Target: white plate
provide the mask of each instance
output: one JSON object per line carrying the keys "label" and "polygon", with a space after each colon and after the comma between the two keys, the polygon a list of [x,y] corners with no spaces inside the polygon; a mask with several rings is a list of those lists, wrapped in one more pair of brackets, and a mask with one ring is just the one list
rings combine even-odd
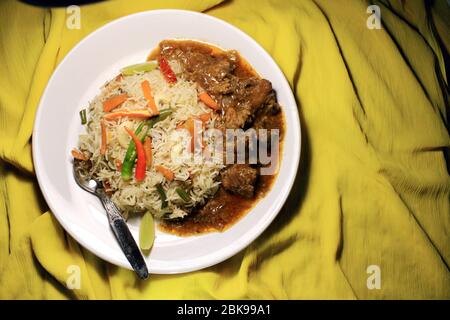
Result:
{"label": "white plate", "polygon": [[[154,246],[146,261],[150,272],[163,274],[189,272],[217,264],[242,250],[261,234],[276,216],[286,199],[292,186],[297,171],[300,155],[300,126],[296,103],[288,83],[280,69],[268,54],[252,38],[233,26],[219,19],[204,14],[178,10],[156,10],[130,15],[112,22],[95,31],[74,47],[56,69],[42,96],[36,117],[33,135],[33,158],[38,181],[50,209],[67,232],[82,245],[101,258],[122,267],[131,268],[110,230],[106,216],[98,199],[81,190],[73,179],[70,151],[77,143],[78,136],[83,129],[80,123],[79,113],[98,92],[101,85],[115,76],[121,67],[144,61],[149,53],[163,39],[183,38],[200,40],[214,44],[226,49],[235,49],[265,78],[271,81],[286,115],[286,132],[279,174],[270,193],[263,199],[244,217],[225,232],[184,238],[157,232]],[[138,240],[138,226],[130,223],[131,232]]]}

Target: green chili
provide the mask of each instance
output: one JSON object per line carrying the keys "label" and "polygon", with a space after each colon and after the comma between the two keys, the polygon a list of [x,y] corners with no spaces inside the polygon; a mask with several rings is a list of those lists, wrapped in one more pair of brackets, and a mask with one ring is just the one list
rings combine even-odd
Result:
{"label": "green chili", "polygon": [[177,193],[184,202],[190,202],[191,200],[190,196],[188,194],[185,190],[180,187],[177,187],[176,190]]}
{"label": "green chili", "polygon": [[[131,140],[129,145],[124,159],[122,165],[121,175],[123,180],[130,180],[132,176],[132,172],[137,156],[135,145],[135,143]],[[143,142],[149,131],[156,123],[165,119],[173,112],[169,109],[161,111],[161,112],[158,116],[146,121],[141,123],[135,131],[135,135]]]}
{"label": "green chili", "polygon": [[165,192],[161,184],[160,183],[156,185],[156,188],[160,196],[162,202],[161,209],[163,209],[167,207],[168,206],[167,197]]}
{"label": "green chili", "polygon": [[83,109],[79,112],[81,120],[81,124],[84,125],[87,123],[86,110],[87,109]]}
{"label": "green chili", "polygon": [[168,109],[164,109],[166,110],[162,110],[159,115],[155,117],[148,120],[149,126],[151,128],[157,123],[164,120],[171,114],[172,114],[172,110]]}

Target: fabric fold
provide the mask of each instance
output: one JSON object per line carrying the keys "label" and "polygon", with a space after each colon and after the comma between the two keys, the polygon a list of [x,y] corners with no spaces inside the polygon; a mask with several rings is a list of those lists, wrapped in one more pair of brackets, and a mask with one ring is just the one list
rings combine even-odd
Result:
{"label": "fabric fold", "polygon": [[[381,11],[382,29],[367,28],[368,1],[295,0],[279,2],[260,0],[257,6],[246,0],[161,1],[106,1],[81,7],[81,30],[66,28],[66,8],[44,9],[9,0],[0,2],[0,190],[0,299],[363,299],[450,298],[450,180],[446,155],[450,146],[448,127],[448,79],[441,42],[447,43],[448,25],[429,3],[395,0],[374,1]],[[31,154],[33,121],[39,100],[56,66],[80,40],[104,24],[131,13],[160,8],[174,8],[201,11],[229,22],[247,33],[265,48],[282,69],[296,97],[302,124],[302,150],[300,166],[292,192],[277,218],[262,235],[243,251],[213,267],[181,275],[152,275],[148,281],[139,281],[132,272],[109,264],[82,247],[64,231],[45,204],[35,178]],[[371,270],[375,267],[381,271],[381,288],[370,288]],[[78,272],[80,276],[79,287],[71,276]]]}

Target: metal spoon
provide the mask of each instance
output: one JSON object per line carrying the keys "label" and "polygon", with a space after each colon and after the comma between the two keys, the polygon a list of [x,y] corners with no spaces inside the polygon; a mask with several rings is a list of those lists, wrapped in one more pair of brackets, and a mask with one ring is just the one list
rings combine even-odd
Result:
{"label": "metal spoon", "polygon": [[120,211],[107,195],[101,183],[93,179],[87,179],[80,173],[86,168],[83,168],[83,161],[74,159],[73,169],[75,181],[84,190],[98,197],[101,201],[106,211],[111,228],[121,248],[132,267],[140,279],[146,279],[149,275],[147,267],[143,257],[125,221],[122,216]]}

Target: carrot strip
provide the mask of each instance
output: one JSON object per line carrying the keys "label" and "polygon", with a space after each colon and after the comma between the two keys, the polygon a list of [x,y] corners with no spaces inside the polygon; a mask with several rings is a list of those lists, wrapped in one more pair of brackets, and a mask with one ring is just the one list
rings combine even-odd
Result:
{"label": "carrot strip", "polygon": [[188,130],[188,131],[191,136],[191,140],[190,151],[192,152],[194,151],[195,143],[194,131],[195,125],[194,120],[193,118],[189,118],[188,121],[187,119],[184,125],[184,128]]}
{"label": "carrot strip", "polygon": [[152,113],[148,110],[132,110],[134,111],[125,110],[123,111],[115,112],[107,114],[106,114],[102,117],[107,120],[111,120],[116,119],[121,117],[140,118],[150,118],[156,115]]}
{"label": "carrot strip", "polygon": [[88,159],[85,154],[84,154],[81,152],[75,149],[74,148],[71,152],[71,153],[73,157],[74,158],[78,160],[85,161],[89,160]]}
{"label": "carrot strip", "polygon": [[211,113],[205,113],[200,115],[199,114],[198,119],[201,120],[202,122],[206,122],[209,121],[211,117]]}
{"label": "carrot strip", "polygon": [[109,98],[103,102],[103,111],[105,112],[109,112],[117,107],[127,100],[128,98],[127,94],[119,94],[121,95],[116,95]]}
{"label": "carrot strip", "polygon": [[116,159],[115,162],[116,167],[118,171],[121,171],[122,169],[122,161],[118,159]]}
{"label": "carrot strip", "polygon": [[[188,131],[191,136],[190,152],[194,152],[195,144],[195,123],[196,119],[191,117],[192,118],[187,119],[183,125],[182,124],[182,128],[184,128]],[[203,135],[201,135],[201,147],[204,148],[205,146],[203,140]]]}
{"label": "carrot strip", "polygon": [[106,127],[104,121],[102,121],[100,122],[101,128],[101,142],[100,153],[101,155],[105,155],[106,154],[107,140],[107,136]]}
{"label": "carrot strip", "polygon": [[147,106],[153,114],[158,115],[159,113],[159,111],[156,105],[151,89],[150,85],[147,79],[141,83],[141,87],[144,94],[144,96],[148,102]]}
{"label": "carrot strip", "polygon": [[169,169],[165,167],[160,165],[156,165],[155,168],[158,172],[162,173],[167,180],[172,181],[173,181],[174,177],[174,173]]}
{"label": "carrot strip", "polygon": [[184,128],[185,121],[181,121],[183,122],[179,122],[176,126],[176,130],[178,130]]}
{"label": "carrot strip", "polygon": [[219,108],[219,107],[216,101],[213,100],[209,94],[205,91],[205,92],[200,93],[198,97],[204,104],[214,110],[218,110]]}
{"label": "carrot strip", "polygon": [[143,145],[146,158],[146,163],[147,167],[151,167],[152,165],[152,142],[150,137],[146,137]]}

